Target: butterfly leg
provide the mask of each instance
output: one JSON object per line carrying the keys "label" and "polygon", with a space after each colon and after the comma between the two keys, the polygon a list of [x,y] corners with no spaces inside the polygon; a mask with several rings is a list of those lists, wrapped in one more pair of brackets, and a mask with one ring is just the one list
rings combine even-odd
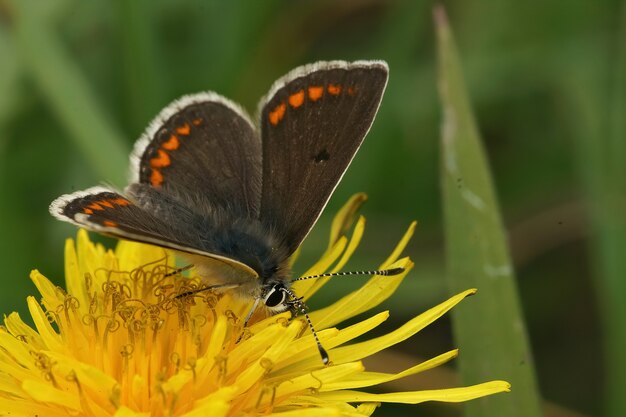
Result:
{"label": "butterfly leg", "polygon": [[261,301],[261,298],[256,298],[253,305],[247,314],[244,321],[243,327],[246,328],[248,324],[248,323],[251,318],[253,314],[256,310],[260,301]]}
{"label": "butterfly leg", "polygon": [[247,325],[253,314],[256,310],[260,301],[261,301],[261,298],[255,298],[254,304],[252,306],[244,319],[243,330],[241,334],[238,338],[236,342],[237,343],[239,343],[243,337],[245,331],[247,327]]}

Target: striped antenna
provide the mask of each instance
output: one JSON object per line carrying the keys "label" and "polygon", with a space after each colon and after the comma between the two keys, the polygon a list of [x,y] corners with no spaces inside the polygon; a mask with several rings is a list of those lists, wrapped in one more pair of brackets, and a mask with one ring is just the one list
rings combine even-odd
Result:
{"label": "striped antenna", "polygon": [[[293,292],[286,288],[281,288],[281,291],[285,292],[290,298],[295,311],[303,314],[313,335],[324,365],[328,364],[330,360],[327,352],[323,347],[307,312],[307,308],[301,297],[297,297]],[[405,268],[401,267],[381,270],[354,271],[344,272],[326,273],[315,275],[300,277],[292,280],[291,282],[327,277],[357,275],[371,275],[390,276],[397,275],[405,271]]]}
{"label": "striped antenna", "polygon": [[194,265],[192,264],[190,264],[183,267],[177,268],[172,271],[165,274],[165,278],[179,274],[185,271],[190,270]]}
{"label": "striped antenna", "polygon": [[295,282],[304,280],[320,278],[327,277],[339,276],[360,275],[369,275],[390,276],[397,275],[405,271],[405,268],[401,267],[394,268],[381,270],[357,271],[326,273],[315,275],[301,277],[293,279],[291,282]]}
{"label": "striped antenna", "polygon": [[323,347],[320,341],[316,331],[307,312],[308,308],[302,299],[302,297],[297,297],[293,292],[288,289],[284,287],[280,289],[291,298],[290,303],[293,307],[296,313],[300,313],[303,314],[313,335],[315,341],[323,363],[324,365],[328,364],[330,360],[327,351]]}
{"label": "striped antenna", "polygon": [[[177,299],[184,298],[190,296],[203,292],[208,291],[219,289],[229,289],[236,288],[240,286],[240,284],[218,284],[194,289],[178,294],[173,298]],[[176,269],[164,275],[167,277],[182,273],[183,272],[189,270],[195,266],[191,264]]]}

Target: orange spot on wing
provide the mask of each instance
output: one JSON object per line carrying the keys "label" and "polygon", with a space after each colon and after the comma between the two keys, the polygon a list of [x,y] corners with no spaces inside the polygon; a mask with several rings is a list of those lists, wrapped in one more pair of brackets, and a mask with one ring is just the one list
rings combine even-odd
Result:
{"label": "orange spot on wing", "polygon": [[97,203],[99,202],[94,202],[87,206],[87,208],[94,210],[98,210],[100,211],[105,209]]}
{"label": "orange spot on wing", "polygon": [[192,123],[194,126],[198,126],[202,125],[203,121],[203,119],[201,118],[197,118],[192,121]]}
{"label": "orange spot on wing", "polygon": [[110,201],[106,200],[102,200],[97,202],[99,205],[104,206],[108,208],[112,208],[114,207],[112,203]]}
{"label": "orange spot on wing", "polygon": [[153,169],[150,177],[150,181],[153,186],[160,186],[163,182],[163,176],[159,170],[155,169]]}
{"label": "orange spot on wing", "polygon": [[112,221],[108,220],[104,220],[103,223],[104,226],[111,227],[117,227],[118,225],[118,224]]}
{"label": "orange spot on wing", "polygon": [[84,208],[83,211],[83,213],[91,215],[92,213],[93,215],[93,210],[89,208]]}
{"label": "orange spot on wing", "polygon": [[341,93],[342,87],[341,85],[329,84],[327,88],[329,94],[337,96],[338,95]]}
{"label": "orange spot on wing", "polygon": [[190,125],[187,123],[185,123],[185,124],[175,129],[178,134],[185,135],[189,135],[190,131]]}
{"label": "orange spot on wing", "polygon": [[301,106],[304,102],[304,90],[301,90],[289,96],[288,101],[290,105],[294,108],[297,108]]}
{"label": "orange spot on wing", "polygon": [[272,125],[276,125],[281,121],[284,116],[286,109],[286,104],[284,103],[280,103],[274,110],[270,112],[268,116],[269,120]]}
{"label": "orange spot on wing", "polygon": [[308,88],[308,96],[311,101],[316,101],[322,97],[323,96],[324,90],[323,86],[312,86]]}
{"label": "orange spot on wing", "polygon": [[161,145],[162,148],[168,150],[175,150],[179,147],[180,143],[178,138],[176,135],[172,134],[168,140]]}
{"label": "orange spot on wing", "polygon": [[150,161],[150,166],[154,168],[161,168],[169,166],[171,162],[169,155],[164,151],[162,149],[158,149],[158,157],[152,158]]}
{"label": "orange spot on wing", "polygon": [[130,201],[127,200],[123,198],[118,198],[116,199],[111,201],[112,203],[117,205],[120,206],[125,206],[130,205]]}

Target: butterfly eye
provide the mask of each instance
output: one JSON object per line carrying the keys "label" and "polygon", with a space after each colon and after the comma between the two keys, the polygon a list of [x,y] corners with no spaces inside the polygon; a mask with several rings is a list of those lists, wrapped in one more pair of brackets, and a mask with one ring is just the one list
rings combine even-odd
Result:
{"label": "butterfly eye", "polygon": [[265,303],[266,307],[272,308],[281,305],[285,302],[286,298],[285,292],[280,290],[283,288],[279,285],[274,285],[270,290],[265,298]]}

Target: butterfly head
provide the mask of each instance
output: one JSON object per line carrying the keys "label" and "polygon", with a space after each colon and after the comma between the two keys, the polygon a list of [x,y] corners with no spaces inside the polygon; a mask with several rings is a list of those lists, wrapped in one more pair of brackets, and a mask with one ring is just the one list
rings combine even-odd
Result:
{"label": "butterfly head", "polygon": [[288,289],[283,282],[273,282],[265,286],[262,300],[266,308],[272,313],[279,313],[290,309],[290,298]]}
{"label": "butterfly head", "polygon": [[259,275],[261,286],[260,296],[257,296],[265,307],[271,314],[275,314],[290,310],[294,313],[293,302],[294,295],[290,288],[291,276],[291,271],[288,260],[285,257],[279,260],[272,260],[262,268]]}

